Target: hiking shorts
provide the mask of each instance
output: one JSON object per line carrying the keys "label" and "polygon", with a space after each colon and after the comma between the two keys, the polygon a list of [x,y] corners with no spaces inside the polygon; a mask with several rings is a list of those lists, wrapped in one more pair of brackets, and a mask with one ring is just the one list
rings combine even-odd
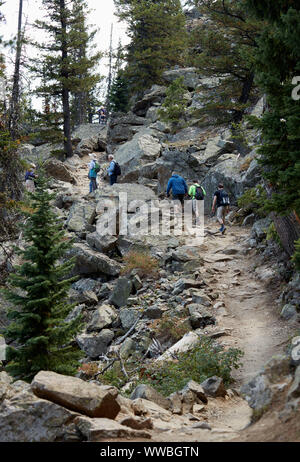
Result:
{"label": "hiking shorts", "polygon": [[183,205],[184,201],[184,198],[185,194],[173,194],[172,197],[173,200],[179,200],[182,205]]}
{"label": "hiking shorts", "polygon": [[217,209],[217,219],[219,219],[225,221],[226,211],[226,207],[224,206],[219,206]]}

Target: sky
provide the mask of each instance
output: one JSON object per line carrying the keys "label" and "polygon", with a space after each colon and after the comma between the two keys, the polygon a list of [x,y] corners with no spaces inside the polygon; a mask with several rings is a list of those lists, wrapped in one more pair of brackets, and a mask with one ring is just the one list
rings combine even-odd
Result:
{"label": "sky", "polygon": [[[118,21],[118,18],[114,15],[115,9],[113,0],[87,0],[88,5],[91,12],[88,19],[88,23],[99,29],[94,40],[97,51],[105,52],[109,51],[111,24],[113,24],[113,47],[117,48],[120,39],[123,46],[129,42],[126,32],[126,24]],[[6,3],[2,6],[1,10],[5,18],[5,23],[1,25],[1,34],[6,41],[13,38],[16,34],[18,19],[19,0],[6,0]],[[42,0],[23,0],[23,24],[27,24],[26,28],[28,36],[36,38],[38,32],[31,26],[36,19],[41,19],[42,15]],[[100,63],[99,69],[100,75],[108,75],[108,60],[103,58]],[[14,53],[6,54],[6,63],[9,73],[13,72]],[[35,52],[29,47],[26,54],[31,55]]]}
{"label": "sky", "polygon": [[[120,39],[123,46],[129,43],[129,39],[126,33],[126,23],[118,21],[118,18],[114,15],[115,9],[113,0],[86,0],[90,11],[88,19],[88,23],[98,30],[94,40],[96,51],[108,52],[110,44],[110,36],[111,26],[113,23],[113,48],[116,49]],[[4,5],[1,7],[1,11],[4,15],[6,22],[1,24],[1,34],[6,41],[16,36],[18,17],[19,0],[6,0]],[[42,0],[23,0],[23,24],[26,24],[26,29],[28,37],[40,38],[36,35],[41,33],[34,29],[32,25],[36,19],[41,19],[43,12]],[[9,75],[13,75],[13,66],[15,55],[13,49],[10,53],[5,50],[7,71]],[[100,60],[99,68],[96,70],[103,76],[108,76],[108,59],[104,57]],[[29,57],[34,56],[35,50],[33,47],[27,47],[26,53]],[[186,0],[181,0],[183,6]],[[40,39],[42,42],[42,35]]]}

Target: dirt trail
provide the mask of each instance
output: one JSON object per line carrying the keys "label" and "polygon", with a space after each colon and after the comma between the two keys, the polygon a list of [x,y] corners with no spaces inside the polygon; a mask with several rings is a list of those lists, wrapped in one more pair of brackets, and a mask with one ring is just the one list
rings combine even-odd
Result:
{"label": "dirt trail", "polygon": [[[249,234],[249,229],[234,227],[229,227],[223,237],[220,233],[207,235],[199,249],[199,253],[205,259],[204,276],[209,286],[221,295],[215,302],[224,302],[224,306],[214,309],[218,325],[222,329],[227,329],[228,335],[218,339],[225,347],[235,347],[240,349],[244,352],[243,367],[232,373],[236,381],[233,387],[237,388],[250,380],[273,355],[282,352],[289,336],[288,330],[284,322],[279,319],[275,301],[276,294],[255,278],[250,269],[255,261],[255,255],[245,255],[245,239]],[[209,400],[206,413],[198,416],[207,420],[213,430],[197,430],[185,429],[175,430],[161,434],[153,434],[152,441],[163,442],[180,442],[184,441],[195,442],[208,441],[212,442],[227,441],[239,438],[239,432],[249,424],[252,412],[245,401],[239,397],[235,397],[228,400],[221,398]],[[211,220],[207,220],[206,227],[212,233],[217,230],[217,224]]]}

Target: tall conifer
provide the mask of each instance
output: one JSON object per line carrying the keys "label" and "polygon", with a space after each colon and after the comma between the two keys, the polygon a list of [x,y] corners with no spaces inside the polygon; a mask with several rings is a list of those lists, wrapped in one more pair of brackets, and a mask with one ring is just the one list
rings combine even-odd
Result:
{"label": "tall conifer", "polygon": [[118,10],[118,14],[121,20],[125,20],[128,25],[128,35],[132,39],[127,49],[127,66],[126,71],[132,92],[145,90],[153,85],[162,83],[161,75],[165,69],[184,63],[187,47],[187,34],[185,26],[186,21],[181,6],[180,0],[114,0]]}
{"label": "tall conifer", "polygon": [[42,175],[37,181],[37,187],[35,192],[30,194],[31,200],[30,204],[31,210],[28,214],[28,218],[23,228],[23,232],[25,243],[25,249],[18,249],[18,253],[22,259],[22,265],[15,267],[15,272],[10,275],[9,282],[10,288],[4,291],[5,297],[14,305],[7,314],[11,322],[4,333],[6,337],[15,342],[15,346],[7,348],[7,357],[8,363],[6,370],[15,377],[30,381],[39,370],[49,370],[64,374],[71,375],[76,372],[78,365],[78,360],[82,355],[81,351],[71,343],[80,328],[80,316],[67,323],[66,318],[74,306],[66,302],[68,288],[74,279],[66,277],[73,265],[72,259],[61,264],[61,260],[71,245],[70,241],[65,238],[61,223],[51,209],[51,201],[54,196],[47,189],[47,181]]}

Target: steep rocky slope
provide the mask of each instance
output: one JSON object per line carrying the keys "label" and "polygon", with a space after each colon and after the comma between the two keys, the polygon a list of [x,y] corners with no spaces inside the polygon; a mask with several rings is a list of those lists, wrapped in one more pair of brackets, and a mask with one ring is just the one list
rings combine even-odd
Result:
{"label": "steep rocky slope", "polygon": [[[69,298],[76,306],[69,319],[82,312],[85,327],[76,340],[85,355],[77,380],[78,390],[72,380],[43,372],[33,382],[31,387],[23,382],[12,382],[2,371],[0,383],[0,441],[92,441],[127,438],[137,441],[150,438],[154,441],[223,441],[259,438],[259,433],[243,430],[251,421],[272,411],[283,426],[299,413],[299,361],[297,333],[299,326],[299,276],[290,274],[291,266],[277,243],[267,241],[268,218],[258,220],[254,214],[238,210],[237,201],[245,189],[254,185],[260,180],[255,148],[260,135],[245,125],[247,142],[234,139],[227,128],[200,127],[191,119],[174,134],[170,133],[170,127],[158,119],[157,110],[164,98],[166,88],[154,86],[134,106],[131,112],[125,115],[114,114],[107,127],[88,125],[79,127],[73,135],[75,155],[66,161],[53,158],[50,145],[23,146],[20,151],[25,160],[42,160],[52,180],[51,188],[58,193],[54,205],[69,235],[76,239],[69,256],[77,257],[73,273],[80,277],[70,290]],[[213,194],[219,181],[223,182],[232,202],[231,225],[224,236],[218,233],[216,223],[206,215],[203,237],[192,241],[188,230],[177,236],[174,232],[175,217],[170,216],[170,234],[151,235],[138,230],[137,221],[148,224],[151,203],[163,208],[168,206],[163,199],[168,178],[175,168],[190,183],[196,176],[206,187],[205,211],[209,212]],[[127,371],[134,363],[157,364],[158,370],[164,367],[161,361],[193,347],[204,336],[211,338],[226,351],[230,346],[244,350],[243,367],[233,372],[233,389],[225,390],[222,379],[215,377],[208,383],[187,383],[166,398],[147,385],[138,386],[139,375]],[[157,262],[155,273],[139,275],[137,271],[124,272],[125,259],[132,251],[155,258]],[[193,68],[172,70],[165,74],[166,83],[180,75],[184,76],[188,88],[191,105],[195,104],[199,77]],[[87,164],[91,153],[98,155],[102,170],[99,179],[99,189],[88,195]],[[113,153],[122,168],[121,182],[110,188],[105,179],[108,153]],[[114,363],[119,364],[121,372],[118,389],[101,383],[103,370],[111,370]],[[18,257],[0,253],[0,262],[10,272]],[[126,210],[121,203],[120,193],[127,194],[128,203],[142,199],[146,208],[141,210],[138,201]],[[92,411],[82,404],[95,398],[101,411]],[[6,325],[5,302],[1,300],[0,323]],[[252,110],[258,115],[264,110],[261,99]],[[243,217],[245,227],[232,223],[239,214]],[[50,426],[54,417],[59,421],[59,431]],[[107,222],[112,227],[110,236],[103,234]],[[65,380],[64,384],[65,396],[61,395],[61,380]],[[20,409],[27,409],[20,421]],[[164,330],[159,328],[164,322],[168,326]],[[288,347],[291,337],[295,343]],[[174,327],[176,335],[169,335]],[[106,409],[115,409],[113,415]],[[12,243],[5,243],[8,250]],[[33,428],[26,424],[33,421]]]}

